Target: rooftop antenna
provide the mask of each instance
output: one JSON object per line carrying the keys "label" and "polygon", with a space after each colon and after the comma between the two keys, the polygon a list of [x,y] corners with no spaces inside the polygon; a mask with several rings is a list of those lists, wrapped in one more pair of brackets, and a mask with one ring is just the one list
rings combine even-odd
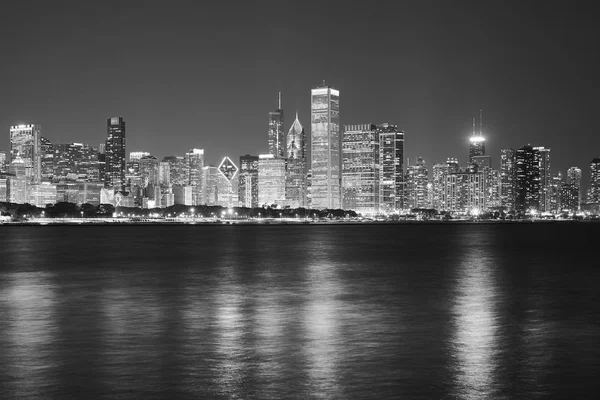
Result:
{"label": "rooftop antenna", "polygon": [[473,136],[477,135],[476,134],[475,122],[475,118],[473,118]]}
{"label": "rooftop antenna", "polygon": [[323,80],[322,85],[324,87],[326,87],[326,83],[325,80]]}
{"label": "rooftop antenna", "polygon": [[278,109],[280,110],[282,109],[281,102],[281,92],[279,92],[278,103]]}
{"label": "rooftop antenna", "polygon": [[482,136],[482,111],[480,108],[480,136]]}
{"label": "rooftop antenna", "polygon": [[298,111],[296,111],[296,120],[298,120]]}

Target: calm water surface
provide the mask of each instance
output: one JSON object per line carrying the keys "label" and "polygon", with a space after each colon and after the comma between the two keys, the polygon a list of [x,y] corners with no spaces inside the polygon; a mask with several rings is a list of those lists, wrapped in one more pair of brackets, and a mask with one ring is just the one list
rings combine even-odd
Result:
{"label": "calm water surface", "polygon": [[600,224],[534,224],[520,225],[199,226],[0,227],[0,399],[131,399],[135,398],[302,399],[421,398],[442,399],[476,399],[595,398],[598,392],[600,367],[600,271],[599,252]]}

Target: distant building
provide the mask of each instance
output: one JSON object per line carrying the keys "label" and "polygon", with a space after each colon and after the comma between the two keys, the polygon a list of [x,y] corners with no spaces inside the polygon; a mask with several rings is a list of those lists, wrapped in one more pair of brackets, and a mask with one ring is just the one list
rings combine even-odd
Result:
{"label": "distant building", "polygon": [[523,215],[531,211],[539,211],[540,207],[540,170],[539,151],[531,146],[527,145],[517,150],[515,158],[516,172],[516,194],[515,209],[519,215]]}
{"label": "distant building", "polygon": [[56,144],[51,147],[55,150],[52,158],[53,168],[53,177],[52,181],[56,182],[64,180],[68,180],[84,182],[96,182],[100,180],[100,163],[98,157],[98,150],[94,147],[80,143],[73,143],[69,144]]}
{"label": "distant building", "polygon": [[163,187],[168,187],[171,185],[170,178],[170,166],[168,162],[163,161],[159,163],[159,184]]}
{"label": "distant building", "polygon": [[550,202],[549,189],[551,182],[551,149],[543,147],[536,147],[534,148],[538,153],[540,182],[539,180],[540,202],[539,211],[544,212],[550,210]]}
{"label": "distant building", "polygon": [[10,159],[11,164],[17,158],[23,159],[26,173],[26,178],[33,183],[37,183],[41,181],[41,138],[40,133],[41,129],[39,125],[33,124],[25,124],[23,125],[11,126],[10,131],[10,146],[11,144]]}
{"label": "distant building", "polygon": [[271,154],[259,154],[258,173],[258,200],[259,206],[275,204],[278,201],[285,200],[286,161],[284,158],[276,158]]}
{"label": "distant building", "polygon": [[49,204],[55,204],[57,199],[57,194],[56,185],[49,182],[44,182],[37,184],[32,184],[31,186],[29,203],[38,207],[44,207]]}
{"label": "distant building", "polygon": [[560,190],[560,211],[570,213],[576,213],[579,209],[579,201],[577,188],[575,184],[563,183]]}
{"label": "distant building", "polygon": [[240,156],[240,167],[238,185],[238,198],[241,206],[244,207],[253,208],[258,207],[258,168],[259,156],[246,155],[244,156]]}
{"label": "distant building", "polygon": [[40,151],[41,177],[41,181],[46,182],[52,182],[54,178],[54,151],[53,144],[48,139],[44,137],[40,137]]}
{"label": "distant building", "polygon": [[229,157],[224,157],[217,169],[218,169],[219,173],[217,181],[217,204],[224,207],[235,207],[239,206],[238,197],[238,168]]}
{"label": "distant building", "polygon": [[218,205],[218,182],[220,173],[217,167],[213,166],[207,166],[203,168],[203,193],[202,197],[203,201],[203,204],[210,206]]}
{"label": "distant building", "polygon": [[185,154],[185,158],[187,177],[186,185],[189,185],[193,187],[193,199],[194,205],[199,205],[207,203],[203,197],[204,192],[203,185],[204,149],[198,149],[194,148]]}
{"label": "distant building", "polygon": [[503,149],[501,152],[501,167],[500,171],[501,189],[501,205],[509,212],[514,211],[515,207],[516,189],[516,180],[515,149]]}
{"label": "distant building", "polygon": [[169,177],[171,185],[189,185],[188,172],[186,164],[186,159],[183,157],[173,155],[164,157],[162,161],[168,163],[169,167]]}
{"label": "distant building", "polygon": [[150,154],[149,152],[139,151],[135,152],[130,152],[129,155],[129,161],[132,161],[139,160],[143,157],[151,155]]}
{"label": "distant building", "polygon": [[159,183],[159,163],[158,159],[154,156],[150,155],[146,155],[137,160],[139,167],[139,175],[141,179],[141,183],[143,188],[150,186],[156,187]]}
{"label": "distant building", "polygon": [[368,124],[345,126],[342,137],[342,207],[366,214],[388,213],[397,211],[403,207],[403,201],[402,197],[404,185],[403,168],[404,133],[397,126],[385,123],[380,125]]}
{"label": "distant building", "polygon": [[473,118],[473,133],[470,139],[469,156],[469,163],[475,163],[474,157],[478,157],[485,156],[485,139],[482,133],[482,116],[480,111],[480,131],[478,135],[475,131],[475,118]]}
{"label": "distant building", "polygon": [[192,188],[191,186],[173,185],[173,189],[174,203],[176,205],[184,205],[191,206],[193,205]]}
{"label": "distant building", "polygon": [[600,203],[600,158],[594,158],[590,164],[589,186],[588,188],[587,203],[595,204],[596,203]]}
{"label": "distant building", "polygon": [[564,183],[562,175],[560,171],[555,175],[553,176],[550,183],[549,190],[548,194],[550,199],[550,208],[548,212],[555,214],[559,213],[561,209],[561,188]]}
{"label": "distant building", "polygon": [[300,123],[296,112],[296,118],[289,131],[287,137],[286,155],[287,159],[286,184],[286,199],[298,207],[307,207],[307,201],[306,163],[306,139],[304,129]]}
{"label": "distant building", "polygon": [[107,138],[105,150],[105,186],[121,190],[125,184],[126,152],[126,133],[125,122],[122,117],[115,117],[107,119]]}
{"label": "distant building", "polygon": [[311,90],[311,163],[310,167],[312,175],[311,180],[311,207],[318,209],[339,209],[341,205],[341,145],[340,124],[339,91],[324,84],[322,86]]}
{"label": "distant building", "polygon": [[577,191],[577,195],[578,201],[577,210],[580,210],[582,199],[581,183],[582,177],[582,172],[580,168],[576,167],[570,167],[567,171],[567,183],[573,185]]}
{"label": "distant building", "polygon": [[284,127],[284,117],[281,102],[281,92],[279,94],[278,108],[274,111],[269,112],[268,131],[268,137],[269,153],[273,155],[276,158],[281,158],[285,157],[286,147]]}
{"label": "distant building", "polygon": [[20,177],[12,176],[7,178],[7,201],[11,203],[22,204],[28,203],[30,199],[29,188],[30,190],[30,184],[29,177]]}
{"label": "distant building", "polygon": [[423,158],[419,157],[416,164],[412,165],[407,168],[407,175],[406,186],[408,205],[407,203],[407,208],[411,209],[418,208],[427,208],[427,195],[428,171]]}

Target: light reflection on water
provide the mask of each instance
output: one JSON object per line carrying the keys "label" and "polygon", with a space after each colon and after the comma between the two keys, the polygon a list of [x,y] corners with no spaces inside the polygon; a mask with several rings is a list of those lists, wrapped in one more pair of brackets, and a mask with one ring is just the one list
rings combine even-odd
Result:
{"label": "light reflection on water", "polygon": [[454,302],[454,310],[456,330],[453,347],[458,368],[456,375],[458,397],[467,399],[498,398],[498,394],[494,392],[497,378],[495,374],[496,362],[496,349],[498,345],[498,323],[497,318],[498,296],[496,292],[497,286],[494,274],[497,268],[487,256],[482,247],[474,247],[467,252],[457,270],[456,298]]}
{"label": "light reflection on water", "polygon": [[[577,234],[582,238],[593,237],[590,233],[552,231],[543,243],[528,242],[534,249],[526,254],[517,246],[528,238],[502,227],[469,226],[429,227],[360,226],[356,227],[283,227],[191,229],[174,227],[125,227],[95,228],[93,237],[69,228],[28,229],[0,232],[0,317],[0,398],[230,398],[251,399],[312,398],[541,398],[556,394],[585,393],[594,388],[600,353],[597,343],[600,301],[596,293],[600,278],[597,270],[577,269],[551,250]],[[581,256],[592,255],[591,245],[576,249]],[[543,230],[530,237],[542,237]]]}

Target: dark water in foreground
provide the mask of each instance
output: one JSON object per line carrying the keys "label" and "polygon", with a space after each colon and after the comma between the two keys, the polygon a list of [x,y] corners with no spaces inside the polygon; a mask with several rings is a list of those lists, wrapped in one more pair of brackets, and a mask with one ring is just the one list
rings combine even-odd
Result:
{"label": "dark water in foreground", "polygon": [[0,227],[0,399],[186,398],[301,399],[417,398],[479,399],[596,398],[600,371],[600,245],[600,224],[525,225],[269,226],[140,226]]}

